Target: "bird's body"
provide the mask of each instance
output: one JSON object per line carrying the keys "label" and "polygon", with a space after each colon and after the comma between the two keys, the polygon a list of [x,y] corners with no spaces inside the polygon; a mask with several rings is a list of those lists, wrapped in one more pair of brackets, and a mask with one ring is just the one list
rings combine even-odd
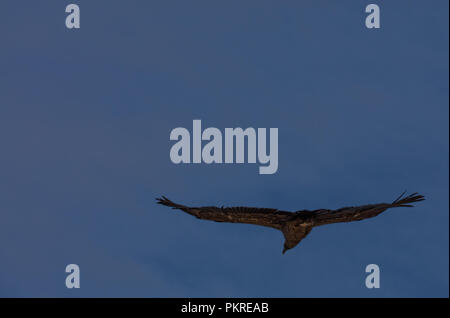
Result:
{"label": "bird's body", "polygon": [[198,218],[208,220],[219,222],[241,223],[259,225],[274,228],[279,230],[283,233],[285,240],[283,252],[294,247],[305,237],[309,234],[313,227],[318,226],[335,223],[357,221],[377,216],[379,214],[390,208],[397,207],[411,207],[410,203],[416,202],[424,200],[424,196],[414,193],[403,198],[403,194],[391,203],[372,204],[356,207],[347,207],[336,210],[321,209],[312,211],[304,210],[295,212],[281,211],[276,209],[245,207],[216,207],[212,206],[202,207],[189,207],[175,203],[164,197],[157,199],[158,203],[172,208],[181,210]]}

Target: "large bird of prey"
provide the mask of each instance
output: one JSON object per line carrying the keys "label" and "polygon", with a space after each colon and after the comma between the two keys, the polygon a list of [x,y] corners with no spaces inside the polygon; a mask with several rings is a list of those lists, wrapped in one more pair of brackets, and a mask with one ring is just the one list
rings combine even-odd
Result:
{"label": "large bird of prey", "polygon": [[175,203],[163,196],[156,199],[157,203],[183,211],[200,219],[222,222],[241,223],[259,225],[274,228],[279,230],[283,233],[285,240],[282,254],[294,247],[304,238],[309,234],[313,227],[318,226],[335,223],[357,221],[374,217],[390,208],[403,207],[412,207],[411,203],[423,201],[424,197],[418,193],[414,193],[405,197],[404,193],[391,203],[386,203],[372,204],[355,207],[346,207],[335,210],[322,209],[310,211],[308,210],[302,210],[294,212],[281,211],[276,209],[247,207],[215,207],[211,206],[201,207],[189,207]]}

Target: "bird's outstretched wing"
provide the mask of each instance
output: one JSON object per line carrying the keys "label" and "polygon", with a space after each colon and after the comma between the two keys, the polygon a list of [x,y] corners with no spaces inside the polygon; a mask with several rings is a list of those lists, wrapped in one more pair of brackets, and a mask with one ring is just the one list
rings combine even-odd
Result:
{"label": "bird's outstretched wing", "polygon": [[289,220],[295,216],[295,214],[290,212],[280,211],[276,209],[245,207],[216,207],[212,206],[200,207],[188,207],[183,205],[177,204],[162,196],[161,198],[157,198],[157,203],[170,207],[181,210],[200,219],[222,222],[241,223],[258,225],[275,228],[281,230],[282,226]]}
{"label": "bird's outstretched wing", "polygon": [[374,217],[390,208],[401,207],[412,207],[411,203],[422,201],[424,200],[424,196],[414,193],[403,198],[404,193],[391,203],[384,203],[367,205],[355,207],[346,207],[336,210],[317,210],[303,213],[309,213],[312,217],[314,226],[343,222],[349,222],[362,220],[368,218]]}

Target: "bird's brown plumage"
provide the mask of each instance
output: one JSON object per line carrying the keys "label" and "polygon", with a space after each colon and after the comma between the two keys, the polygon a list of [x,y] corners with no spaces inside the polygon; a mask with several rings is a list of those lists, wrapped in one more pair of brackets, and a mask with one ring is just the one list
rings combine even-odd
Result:
{"label": "bird's brown plumage", "polygon": [[281,211],[276,209],[247,207],[216,207],[212,206],[200,207],[190,207],[174,203],[165,197],[157,198],[157,203],[170,207],[181,210],[200,219],[222,222],[241,223],[259,225],[274,228],[280,230],[284,234],[285,240],[283,252],[294,247],[305,237],[309,234],[313,227],[318,226],[335,223],[357,221],[377,216],[379,214],[390,208],[399,207],[412,207],[411,203],[425,200],[423,196],[416,193],[403,197],[404,193],[391,203],[387,203],[373,204],[355,207],[345,207],[340,209],[334,210],[323,209],[311,211],[305,210],[294,212]]}

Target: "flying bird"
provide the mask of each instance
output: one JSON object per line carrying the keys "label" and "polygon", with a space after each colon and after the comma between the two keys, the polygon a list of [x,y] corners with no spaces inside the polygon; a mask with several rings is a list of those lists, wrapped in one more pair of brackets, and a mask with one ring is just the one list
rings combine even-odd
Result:
{"label": "flying bird", "polygon": [[269,227],[280,230],[283,233],[285,240],[282,253],[297,246],[301,240],[309,234],[313,227],[336,223],[358,221],[376,216],[390,208],[403,207],[412,207],[411,203],[422,201],[424,200],[424,196],[414,193],[405,197],[403,192],[396,200],[391,203],[386,203],[372,204],[354,207],[346,207],[335,210],[321,209],[311,211],[307,210],[300,210],[295,212],[281,211],[276,209],[248,207],[216,207],[212,206],[198,207],[190,207],[174,203],[166,197],[157,198],[157,203],[183,211],[200,219],[222,222],[241,223],[259,225]]}

